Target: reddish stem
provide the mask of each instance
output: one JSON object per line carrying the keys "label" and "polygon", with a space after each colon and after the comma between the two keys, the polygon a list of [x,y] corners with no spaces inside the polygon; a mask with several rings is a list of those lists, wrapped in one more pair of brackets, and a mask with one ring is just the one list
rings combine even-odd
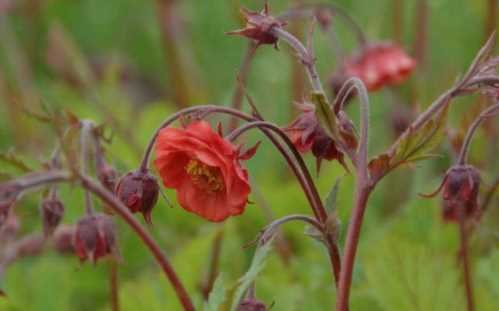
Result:
{"label": "reddish stem", "polygon": [[471,273],[470,264],[468,244],[468,234],[467,230],[466,221],[463,208],[460,208],[459,222],[460,240],[461,247],[460,256],[462,260],[464,281],[465,285],[465,291],[467,303],[467,311],[474,311],[475,309],[474,305],[473,290]]}
{"label": "reddish stem", "polygon": [[344,311],[348,310],[349,296],[351,286],[353,269],[363,218],[366,209],[369,196],[372,189],[362,185],[364,182],[358,179],[357,186],[355,204],[348,229],[345,245],[345,249],[342,264],[342,268],[340,272],[340,279],[338,287],[337,304],[336,311]]}
{"label": "reddish stem", "polygon": [[184,310],[189,311],[194,311],[195,309],[188,294],[169,261],[162,251],[160,247],[128,210],[114,195],[98,183],[86,176],[78,176],[81,180],[83,187],[92,192],[111,207],[137,234],[149,249],[164,272],[170,283],[174,289],[177,296]]}
{"label": "reddish stem", "polygon": [[110,261],[109,264],[109,278],[110,294],[110,298],[112,311],[118,311],[120,310],[119,301],[119,293],[118,272],[118,264],[114,261]]}

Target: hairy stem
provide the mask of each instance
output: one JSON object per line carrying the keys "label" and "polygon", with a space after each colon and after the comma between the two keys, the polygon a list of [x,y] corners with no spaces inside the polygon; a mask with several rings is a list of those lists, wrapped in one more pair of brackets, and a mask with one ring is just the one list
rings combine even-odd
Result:
{"label": "hairy stem", "polygon": [[360,99],[361,126],[358,153],[356,157],[357,163],[357,177],[356,186],[355,205],[348,229],[344,250],[343,266],[340,275],[337,300],[337,311],[348,311],[348,302],[354,264],[363,218],[371,189],[368,172],[368,142],[369,120],[369,103],[366,89],[361,81],[353,80],[353,85],[357,88]]}
{"label": "hairy stem", "polygon": [[499,112],[499,102],[482,111],[480,114],[473,122],[469,128],[466,135],[459,154],[457,162],[460,165],[464,165],[467,161],[467,156],[469,148],[475,132],[482,122],[484,121],[489,117],[493,116]]}
{"label": "hairy stem", "polygon": [[[88,173],[89,155],[89,149],[88,151],[89,144],[89,140],[91,136],[91,132],[93,129],[94,125],[91,121],[83,120],[81,123],[81,135],[80,139],[81,149],[80,151],[81,155],[81,171],[84,176]],[[90,215],[93,213],[93,205],[89,190],[84,190],[85,201],[85,205],[86,213]]]}
{"label": "hairy stem", "polygon": [[355,206],[353,210],[347,234],[344,251],[342,266],[338,288],[336,311],[347,311],[349,303],[349,295],[351,286],[353,269],[363,219],[371,189],[363,185],[365,182],[358,178],[357,183],[355,199]]}
{"label": "hairy stem", "polygon": [[325,94],[315,65],[315,61],[309,50],[294,36],[290,33],[278,27],[271,28],[271,33],[281,39],[287,43],[297,52],[299,60],[301,61],[304,66],[306,71],[312,87],[314,91],[323,94]]}

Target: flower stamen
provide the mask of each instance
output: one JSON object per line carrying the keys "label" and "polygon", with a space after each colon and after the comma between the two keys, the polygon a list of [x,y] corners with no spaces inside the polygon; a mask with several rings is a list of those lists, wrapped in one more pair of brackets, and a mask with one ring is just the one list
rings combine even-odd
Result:
{"label": "flower stamen", "polygon": [[209,166],[197,160],[191,159],[185,168],[187,173],[189,174],[194,184],[204,190],[212,192],[217,192],[222,190],[225,188],[224,181],[219,168]]}

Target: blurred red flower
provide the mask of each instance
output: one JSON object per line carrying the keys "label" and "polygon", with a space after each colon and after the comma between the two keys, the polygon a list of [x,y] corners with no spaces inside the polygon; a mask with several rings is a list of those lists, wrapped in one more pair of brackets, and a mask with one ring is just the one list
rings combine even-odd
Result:
{"label": "blurred red flower", "polygon": [[196,121],[183,129],[169,128],[162,129],[157,137],[156,148],[156,159],[154,163],[162,179],[164,186],[168,188],[176,189],[178,202],[186,210],[214,222],[220,222],[230,216],[234,216],[243,213],[250,190],[247,171],[240,165],[240,160],[249,158],[239,154],[239,149],[213,131],[208,123],[204,121]]}
{"label": "blurred red flower", "polygon": [[348,59],[342,67],[341,74],[346,77],[357,77],[363,81],[369,91],[375,91],[387,85],[401,84],[412,72],[416,65],[416,61],[405,53],[400,47],[392,43],[373,44],[362,50],[360,54]]}

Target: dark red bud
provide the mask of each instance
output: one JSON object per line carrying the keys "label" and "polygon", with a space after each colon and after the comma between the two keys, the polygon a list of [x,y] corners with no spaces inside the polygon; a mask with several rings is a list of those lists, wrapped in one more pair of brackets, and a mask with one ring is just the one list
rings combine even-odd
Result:
{"label": "dark red bud", "polygon": [[64,204],[56,197],[48,197],[43,200],[41,206],[41,210],[43,226],[44,235],[47,236],[51,235],[56,227],[58,226],[63,216],[64,212]]}
{"label": "dark red bud", "polygon": [[145,171],[146,172],[140,170],[136,171],[130,172],[121,178],[116,187],[115,192],[118,197],[128,208],[132,213],[141,212],[143,215],[146,222],[151,224],[151,212],[157,201],[159,193],[159,186],[155,177]]}
{"label": "dark red bud", "polygon": [[478,195],[480,183],[480,176],[477,169],[470,165],[456,165],[449,169],[443,183],[443,192],[442,196],[443,200],[443,218],[447,221],[459,221],[461,214],[466,219],[476,216],[478,213]]}
{"label": "dark red bud", "polygon": [[78,221],[74,232],[73,245],[75,252],[82,262],[88,259],[95,263],[98,259],[107,255],[115,255],[116,247],[116,242],[114,226],[110,217],[104,214],[96,214],[94,215],[87,215]]}
{"label": "dark red bud", "polygon": [[230,32],[227,32],[227,34],[232,35],[238,35],[243,36],[256,41],[258,45],[263,44],[272,44],[276,46],[278,39],[271,31],[274,27],[282,27],[286,25],[286,23],[279,20],[268,14],[268,7],[265,3],[265,8],[260,12],[256,12],[252,11],[242,8],[241,11],[246,21],[246,28]]}
{"label": "dark red bud", "polygon": [[262,302],[258,300],[254,299],[245,299],[238,305],[237,310],[238,311],[266,311],[267,309],[266,305]]}

